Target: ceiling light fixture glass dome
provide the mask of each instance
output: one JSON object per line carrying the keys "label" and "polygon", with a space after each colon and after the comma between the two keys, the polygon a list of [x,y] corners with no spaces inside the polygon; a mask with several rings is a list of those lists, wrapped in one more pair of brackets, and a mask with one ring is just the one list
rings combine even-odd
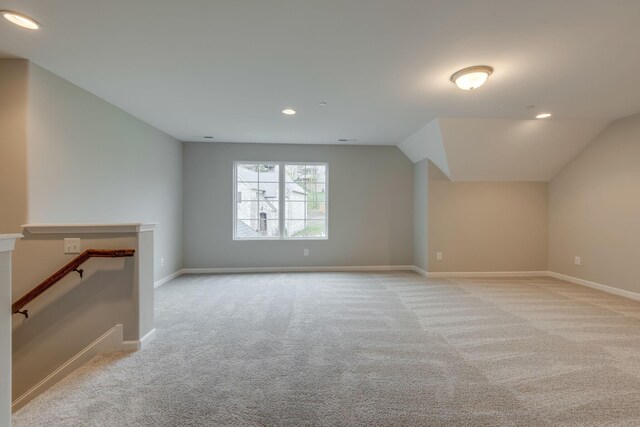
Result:
{"label": "ceiling light fixture glass dome", "polygon": [[16,25],[32,30],[37,30],[41,27],[36,21],[26,15],[20,14],[16,12],[5,10],[0,10],[0,14],[7,20]]}
{"label": "ceiling light fixture glass dome", "polygon": [[486,82],[488,78],[493,72],[493,68],[489,66],[473,66],[458,71],[451,76],[451,81],[459,88],[465,90],[470,90],[475,89],[481,86]]}

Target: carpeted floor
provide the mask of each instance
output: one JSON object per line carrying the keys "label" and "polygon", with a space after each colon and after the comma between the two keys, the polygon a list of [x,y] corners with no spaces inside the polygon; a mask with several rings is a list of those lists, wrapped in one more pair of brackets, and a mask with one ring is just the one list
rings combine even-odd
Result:
{"label": "carpeted floor", "polygon": [[426,279],[412,273],[294,273],[280,274],[184,276],[157,290],[156,314],[158,335],[148,348],[138,353],[98,356],[14,415],[14,426],[200,426],[223,425],[269,426],[518,425],[640,425],[640,303],[548,278],[494,279]]}

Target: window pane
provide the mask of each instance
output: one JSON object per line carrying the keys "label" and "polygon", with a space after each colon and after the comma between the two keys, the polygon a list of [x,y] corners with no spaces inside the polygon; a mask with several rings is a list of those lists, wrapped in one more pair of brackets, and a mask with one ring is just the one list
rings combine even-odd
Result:
{"label": "window pane", "polygon": [[285,200],[294,201],[306,201],[306,190],[298,184],[291,182],[286,182],[285,187]]}
{"label": "window pane", "polygon": [[258,167],[258,181],[263,182],[275,182],[275,183],[279,182],[279,165],[273,164],[260,164]]}
{"label": "window pane", "polygon": [[309,196],[307,199],[307,219],[325,219],[326,215],[326,206],[325,202],[321,202],[316,198]]}
{"label": "window pane", "polygon": [[322,183],[326,182],[326,165],[305,165],[305,179],[307,182]]}
{"label": "window pane", "polygon": [[236,171],[238,178],[238,182],[279,182],[279,165],[275,164],[237,164]]}
{"label": "window pane", "polygon": [[236,202],[240,202],[244,201],[253,200],[257,201],[259,198],[258,182],[245,182],[237,181],[237,195]]}
{"label": "window pane", "polygon": [[278,219],[279,206],[277,201],[273,203],[270,201],[262,200],[258,202],[258,213],[254,218],[265,219],[270,220],[274,220]]}
{"label": "window pane", "polygon": [[306,219],[306,202],[302,201],[302,202],[295,201],[293,202],[285,201],[285,219],[293,219],[297,220],[302,219],[302,220]]}
{"label": "window pane", "polygon": [[317,219],[326,220],[326,203],[322,202],[314,201],[311,197],[307,197],[307,201],[285,201],[285,219],[305,219],[310,220]]}
{"label": "window pane", "polygon": [[236,223],[236,238],[255,239],[277,237],[279,237],[278,224],[278,220],[272,220],[257,219],[253,220],[238,220]]}
{"label": "window pane", "polygon": [[286,236],[289,237],[299,238],[310,237],[326,237],[326,221],[322,220],[311,220],[307,221],[299,220],[290,220],[286,222]]}
{"label": "window pane", "polygon": [[258,182],[258,170],[259,166],[255,164],[237,164],[236,169],[237,179],[238,183],[243,182]]}
{"label": "window pane", "polygon": [[268,183],[260,182],[257,187],[260,195],[263,199],[277,201],[279,198],[279,185],[277,182],[273,183]]}
{"label": "window pane", "polygon": [[305,182],[304,179],[304,172],[302,168],[296,165],[288,165],[285,175],[285,199],[290,200],[305,201],[306,191],[304,187]]}
{"label": "window pane", "polygon": [[294,185],[303,192],[306,193],[324,191],[324,185],[326,181],[326,166],[322,165],[287,165],[285,171],[285,175],[290,187]]}
{"label": "window pane", "polygon": [[[311,192],[315,192],[315,193],[324,195],[326,193],[327,189],[327,184],[325,183],[317,183],[316,182],[315,187],[310,188]],[[324,196],[323,199],[322,201],[324,201]]]}
{"label": "window pane", "polygon": [[296,182],[300,181],[304,181],[305,175],[304,165],[285,165],[285,176],[288,181]]}
{"label": "window pane", "polygon": [[292,237],[296,236],[305,229],[305,219],[299,220],[289,220],[285,221],[285,236]]}
{"label": "window pane", "polygon": [[238,203],[237,204],[236,219],[257,219],[259,210],[258,209],[258,201],[243,201]]}
{"label": "window pane", "polygon": [[267,200],[272,201],[277,201],[279,197],[279,183],[237,182],[237,196],[236,201],[238,202],[252,200],[259,200],[263,201]]}

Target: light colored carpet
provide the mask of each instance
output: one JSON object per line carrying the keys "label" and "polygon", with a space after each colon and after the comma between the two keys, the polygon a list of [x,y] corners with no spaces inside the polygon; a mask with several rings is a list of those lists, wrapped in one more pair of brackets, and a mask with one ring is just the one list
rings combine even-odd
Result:
{"label": "light colored carpet", "polygon": [[426,279],[411,273],[294,273],[284,274],[184,276],[157,290],[157,338],[146,350],[133,354],[98,356],[14,415],[14,426],[199,426],[222,425],[272,426],[515,425],[640,425],[640,303],[548,278],[498,279]]}

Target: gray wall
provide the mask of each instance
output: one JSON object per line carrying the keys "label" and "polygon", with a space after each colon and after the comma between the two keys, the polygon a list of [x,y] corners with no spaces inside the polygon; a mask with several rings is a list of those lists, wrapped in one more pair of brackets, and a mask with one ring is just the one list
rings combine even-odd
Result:
{"label": "gray wall", "polygon": [[[155,272],[147,271],[158,279],[181,268],[182,264],[182,143],[172,138],[78,87],[27,61],[0,60],[0,86],[3,96],[0,106],[0,193],[3,203],[0,216],[0,232],[20,232],[20,225],[28,222],[55,223],[157,222]],[[70,275],[28,307],[32,315],[28,322],[14,316],[13,345],[13,393],[17,397],[117,323],[123,323],[125,339],[137,339],[140,326],[148,327],[150,314],[139,325],[135,307],[134,265],[131,259],[94,260],[84,265],[85,277],[81,287],[76,276]],[[63,253],[62,235],[55,239],[28,236],[17,242],[13,258],[12,296],[15,301],[74,257]],[[91,237],[83,236],[83,248],[132,247],[136,239],[108,239],[104,235]],[[164,267],[160,266],[160,257],[165,259]]]}
{"label": "gray wall", "polygon": [[[208,268],[318,266],[413,265],[412,242],[412,201],[413,189],[412,164],[396,147],[238,144],[210,143],[184,143],[184,265],[188,268]],[[232,241],[232,180],[234,160],[249,161],[271,160],[296,161],[320,161],[329,163],[329,239],[325,241]],[[303,248],[310,248],[310,257],[303,257]]]}
{"label": "gray wall", "polygon": [[[613,122],[567,166],[550,183],[549,211],[550,227],[549,262],[551,271],[633,292],[640,293],[640,114]],[[574,256],[581,256],[581,267],[574,264]]]}
{"label": "gray wall", "polygon": [[434,167],[428,159],[425,159],[413,165],[413,245],[414,265],[424,271],[428,271],[428,171],[429,167]]}
{"label": "gray wall", "polygon": [[[429,272],[490,272],[513,271],[546,271],[548,259],[548,184],[544,182],[451,182],[434,164],[429,164],[428,214]],[[438,261],[435,255],[439,251],[443,253],[443,261]]]}
{"label": "gray wall", "polygon": [[11,305],[11,251],[3,251],[0,247],[0,425],[5,426],[9,426],[11,422],[11,358],[12,345],[11,338],[11,324],[12,320]]}
{"label": "gray wall", "polygon": [[[57,284],[27,306],[30,316],[26,321],[22,316],[13,316],[13,396],[15,400],[115,325],[123,324],[124,340],[137,340],[139,336],[137,298],[134,283],[134,258],[104,258],[91,260],[82,265],[84,271],[82,281],[75,272],[65,277]],[[76,256],[62,254],[63,236],[55,235],[27,235],[16,244],[20,246],[20,251],[15,251],[14,256],[20,252],[30,254],[29,258],[14,257],[15,270],[24,271],[22,275],[14,274],[13,291],[13,302],[34,286]],[[136,248],[137,242],[134,234],[116,236],[103,234],[81,236],[88,246],[107,249]]]}
{"label": "gray wall", "polygon": [[[28,196],[29,212],[25,222],[38,223],[84,223],[159,222],[155,237],[155,279],[159,279],[180,269],[182,258],[182,152],[181,143],[101,99],[32,63],[29,68],[28,129]],[[164,266],[160,265],[160,258],[164,258]]]}

